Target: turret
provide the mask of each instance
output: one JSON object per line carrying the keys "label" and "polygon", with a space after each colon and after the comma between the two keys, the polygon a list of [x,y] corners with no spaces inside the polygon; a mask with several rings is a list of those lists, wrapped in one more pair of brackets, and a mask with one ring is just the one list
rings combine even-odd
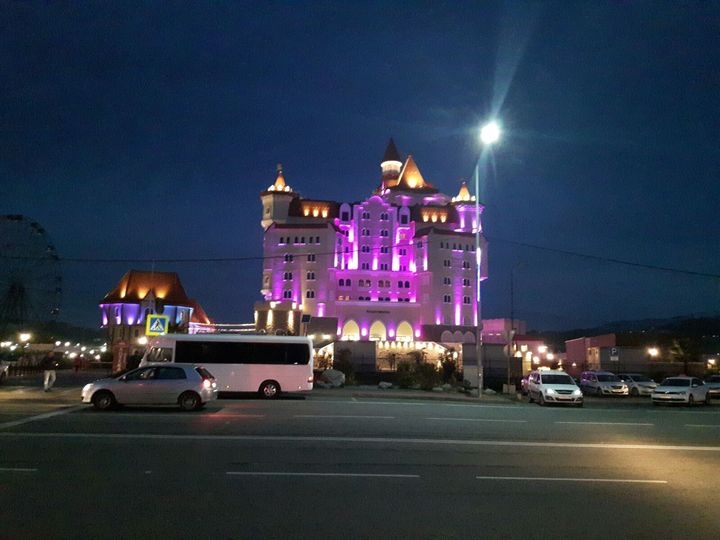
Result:
{"label": "turret", "polygon": [[402,166],[402,161],[399,153],[392,138],[391,137],[385,151],[381,165],[383,189],[397,184],[397,180],[400,174]]}
{"label": "turret", "polygon": [[284,177],[282,164],[277,164],[277,174],[275,182],[269,186],[267,190],[261,193],[261,199],[263,206],[261,225],[266,230],[273,222],[285,223],[288,218],[288,211],[290,203],[297,195],[286,182]]}

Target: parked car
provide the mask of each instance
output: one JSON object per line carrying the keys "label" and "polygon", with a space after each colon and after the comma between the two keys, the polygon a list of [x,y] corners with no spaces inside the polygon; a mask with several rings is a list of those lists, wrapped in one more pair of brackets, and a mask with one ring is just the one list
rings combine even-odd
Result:
{"label": "parked car", "polygon": [[580,388],[584,394],[591,393],[600,396],[629,396],[628,385],[622,381],[614,373],[603,371],[586,371],[581,374]]}
{"label": "parked car", "polygon": [[706,379],[705,383],[708,388],[708,399],[720,399],[720,375],[712,375]]}
{"label": "parked car", "polygon": [[628,387],[630,395],[635,397],[640,396],[649,396],[657,386],[656,382],[645,375],[633,373],[622,373],[617,375]]}
{"label": "parked car", "polygon": [[217,399],[218,387],[214,377],[206,368],[196,365],[175,363],[171,365],[165,364],[154,364],[132,370],[121,375],[96,381],[85,386],[82,391],[82,402],[92,403],[95,408],[102,410],[111,409],[118,405],[177,405],[187,411],[199,409],[208,402]]}
{"label": "parked car", "polygon": [[689,405],[702,402],[709,405],[709,387],[704,384],[702,380],[696,377],[682,376],[667,378],[658,386],[652,394],[652,401],[654,406],[660,403],[683,403]]}
{"label": "parked car", "polygon": [[569,375],[562,371],[558,370],[539,370],[529,373],[527,380],[527,390],[530,402],[536,401],[540,405],[555,403],[562,403],[574,405],[579,407],[583,407],[583,395],[580,389]]}

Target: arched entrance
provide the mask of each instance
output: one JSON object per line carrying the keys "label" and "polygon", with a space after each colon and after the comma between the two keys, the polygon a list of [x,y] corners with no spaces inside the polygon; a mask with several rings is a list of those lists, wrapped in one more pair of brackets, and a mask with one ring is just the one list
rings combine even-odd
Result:
{"label": "arched entrance", "polygon": [[406,321],[402,321],[398,326],[396,333],[396,341],[413,341],[413,330],[411,325]]}
{"label": "arched entrance", "polygon": [[341,340],[350,341],[358,341],[360,338],[360,330],[358,324],[352,319],[345,322],[342,329]]}
{"label": "arched entrance", "polygon": [[386,327],[384,323],[380,321],[375,321],[371,326],[369,332],[369,341],[387,341],[387,332]]}

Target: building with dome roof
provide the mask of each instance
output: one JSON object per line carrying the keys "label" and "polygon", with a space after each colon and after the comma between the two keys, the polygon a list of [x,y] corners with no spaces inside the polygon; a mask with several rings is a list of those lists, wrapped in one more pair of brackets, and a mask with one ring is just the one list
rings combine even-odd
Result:
{"label": "building with dome roof", "polygon": [[[475,343],[477,323],[476,298],[479,281],[487,278],[486,240],[482,235],[482,223],[476,223],[476,201],[463,182],[455,198],[444,194],[423,176],[413,156],[402,159],[392,138],[380,164],[380,184],[367,199],[357,202],[304,198],[287,183],[283,169],[279,164],[275,182],[261,193],[264,260],[261,291],[263,300],[255,304],[255,330],[279,334],[285,333],[314,335],[316,342],[344,341],[375,342],[387,345],[417,341],[430,342]],[[479,226],[481,253],[475,253],[475,231]]]}

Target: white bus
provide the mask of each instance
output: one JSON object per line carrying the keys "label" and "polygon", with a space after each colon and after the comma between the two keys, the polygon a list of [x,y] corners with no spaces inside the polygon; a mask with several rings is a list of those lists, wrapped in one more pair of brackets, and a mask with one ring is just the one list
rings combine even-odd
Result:
{"label": "white bus", "polygon": [[277,398],[281,393],[306,392],[313,389],[313,343],[308,337],[214,334],[173,334],[154,338],[150,341],[141,362],[141,366],[151,362],[170,362],[202,364],[217,378],[219,392],[258,392],[263,398]]}

